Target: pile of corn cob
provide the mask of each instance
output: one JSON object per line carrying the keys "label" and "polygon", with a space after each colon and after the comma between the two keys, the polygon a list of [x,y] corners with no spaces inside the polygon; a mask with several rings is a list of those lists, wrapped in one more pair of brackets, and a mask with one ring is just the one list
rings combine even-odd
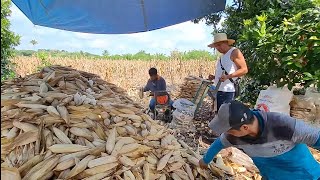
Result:
{"label": "pile of corn cob", "polygon": [[210,165],[210,170],[204,170],[197,167],[200,156],[192,151],[185,143],[176,139],[173,135],[173,131],[161,125],[142,112],[141,107],[126,96],[124,91],[114,85],[104,81],[96,75],[76,70],[69,67],[51,66],[43,69],[38,73],[32,74],[25,77],[3,82],[1,88],[1,179],[21,179],[25,180],[48,179],[123,179],[127,180],[140,179],[176,179],[213,179],[220,178],[233,173],[232,169],[224,164],[222,159]]}
{"label": "pile of corn cob", "polygon": [[[193,101],[199,88],[203,80],[206,84],[209,84],[209,81],[198,77],[193,76],[189,76],[184,78],[184,82],[180,87],[180,91],[177,98],[185,98],[191,101]],[[204,92],[205,88],[205,86],[203,86],[200,90],[200,94],[202,94]],[[195,101],[197,102],[200,100],[198,99]]]}

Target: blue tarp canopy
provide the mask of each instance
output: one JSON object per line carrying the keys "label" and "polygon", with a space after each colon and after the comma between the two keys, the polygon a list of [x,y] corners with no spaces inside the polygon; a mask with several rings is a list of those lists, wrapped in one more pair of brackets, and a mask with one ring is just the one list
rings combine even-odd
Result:
{"label": "blue tarp canopy", "polygon": [[103,34],[123,34],[141,32],[153,30],[195,19],[216,12],[224,10],[225,6],[226,0],[12,0],[15,5],[26,15],[33,24],[48,27],[65,30],[79,32]]}

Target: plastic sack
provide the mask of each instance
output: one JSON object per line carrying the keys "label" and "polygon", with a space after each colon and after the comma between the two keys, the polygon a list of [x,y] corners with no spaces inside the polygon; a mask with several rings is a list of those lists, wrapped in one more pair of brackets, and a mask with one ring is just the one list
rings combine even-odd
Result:
{"label": "plastic sack", "polygon": [[316,106],[320,106],[320,92],[316,91],[315,88],[307,88],[306,91],[305,96],[313,100],[313,101]]}
{"label": "plastic sack", "polygon": [[187,99],[183,98],[181,98],[176,100],[175,100],[173,104],[173,107],[182,111],[183,109],[183,111],[187,111],[189,113],[194,113],[196,109],[196,105],[192,102]]}
{"label": "plastic sack", "polygon": [[310,88],[307,88],[305,96],[313,100],[316,107],[316,110],[314,124],[319,127],[320,127],[320,92],[318,91],[313,87],[308,87]]}
{"label": "plastic sack", "polygon": [[279,88],[275,87],[277,86],[269,86],[268,89],[260,91],[260,93],[256,102],[255,108],[258,109],[268,112],[278,112],[290,115],[290,107],[289,103],[290,103],[293,96],[293,94],[287,87]]}
{"label": "plastic sack", "polygon": [[295,95],[294,94],[293,99],[290,103],[291,108],[290,115],[293,117],[297,119],[299,119],[311,124],[315,123],[316,117],[316,112],[317,110],[315,105],[313,99],[307,96],[303,95]]}
{"label": "plastic sack", "polygon": [[186,125],[190,123],[194,117],[194,114],[196,109],[196,105],[190,101],[186,99],[182,98],[174,101],[173,106],[173,107],[177,109],[175,109],[172,115],[173,115],[175,123],[183,125]]}
{"label": "plastic sack", "polygon": [[173,111],[172,116],[183,122],[188,123],[193,120],[194,115],[193,115],[194,113],[186,111],[180,110],[181,109],[177,109]]}

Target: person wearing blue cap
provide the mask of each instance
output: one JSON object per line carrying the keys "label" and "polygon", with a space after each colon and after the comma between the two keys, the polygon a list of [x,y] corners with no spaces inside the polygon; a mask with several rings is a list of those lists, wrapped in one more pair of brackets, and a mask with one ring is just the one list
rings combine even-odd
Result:
{"label": "person wearing blue cap", "polygon": [[220,136],[213,142],[199,163],[200,168],[206,168],[220,150],[232,146],[238,148],[251,157],[254,163],[258,168],[263,179],[274,180],[301,179],[305,179],[316,180],[320,178],[320,163],[315,160],[307,146],[320,150],[320,128],[313,127],[305,123],[301,120],[296,119],[284,114],[275,112],[267,112],[256,110],[251,110],[241,102],[237,101],[232,101],[222,105],[219,110],[217,116],[210,122],[209,126],[213,132]]}

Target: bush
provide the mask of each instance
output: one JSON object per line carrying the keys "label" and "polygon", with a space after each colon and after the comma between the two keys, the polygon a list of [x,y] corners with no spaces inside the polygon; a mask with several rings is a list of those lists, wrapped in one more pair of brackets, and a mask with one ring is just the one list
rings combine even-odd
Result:
{"label": "bush", "polygon": [[[245,102],[254,103],[258,96],[258,91],[267,87],[271,83],[280,86],[288,85],[290,90],[296,83],[305,88],[314,83],[320,90],[320,65],[319,61],[320,53],[320,4],[319,0],[288,0],[284,1],[274,0],[270,0],[266,1],[262,0],[233,0],[233,4],[225,9],[225,11],[209,15],[203,18],[207,24],[213,25],[217,25],[219,19],[223,16],[226,18],[221,27],[213,32],[226,32],[230,38],[236,39],[236,46],[240,48],[244,55],[248,64],[249,72],[242,83],[243,93],[239,99]],[[198,22],[202,19],[197,19],[193,22]]]}
{"label": "bush", "polygon": [[36,72],[38,72],[45,67],[51,66],[52,65],[50,61],[48,60],[49,58],[49,54],[47,52],[41,51],[37,53],[37,56],[40,60],[40,64],[38,67],[37,65]]}
{"label": "bush", "polygon": [[319,61],[320,53],[320,10],[309,1],[301,0],[293,1],[288,9],[281,9],[271,8],[264,12],[260,15],[250,19],[244,20],[244,29],[241,35],[240,42],[240,46],[247,58],[250,69],[249,75],[262,85],[275,84],[281,87],[287,85],[290,90],[297,83],[305,87],[314,84],[320,88],[320,65]]}
{"label": "bush", "polygon": [[1,0],[1,81],[15,76],[13,69],[14,64],[10,62],[10,58],[14,55],[14,51],[13,50],[14,46],[18,45],[20,37],[9,30],[10,24],[10,22],[8,18],[10,16],[11,12],[10,8],[11,2],[12,1],[6,0]]}

